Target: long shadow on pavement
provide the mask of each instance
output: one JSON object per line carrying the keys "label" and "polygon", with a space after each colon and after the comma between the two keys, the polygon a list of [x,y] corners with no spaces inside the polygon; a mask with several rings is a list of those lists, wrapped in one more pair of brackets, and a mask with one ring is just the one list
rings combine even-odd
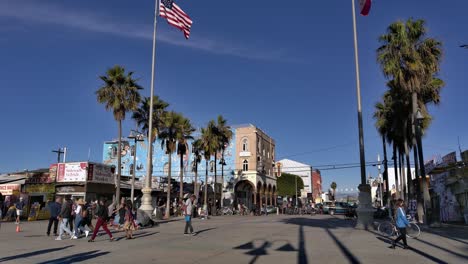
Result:
{"label": "long shadow on pavement", "polygon": [[13,256],[0,258],[0,262],[8,261],[17,259],[30,257],[39,255],[46,254],[51,252],[63,250],[68,248],[73,247],[73,245],[69,245],[64,247],[54,248],[47,249],[35,251],[17,255]]}
{"label": "long shadow on pavement", "polygon": [[72,255],[63,257],[38,263],[39,264],[69,263],[75,263],[80,262],[99,257],[105,255],[109,254],[111,252],[99,252],[100,251],[96,250],[92,251],[79,253]]}
{"label": "long shadow on pavement", "polygon": [[361,263],[344,244],[330,231],[330,229],[339,228],[354,228],[354,222],[344,221],[341,219],[332,217],[324,221],[324,219],[304,218],[291,218],[282,220],[282,222],[289,224],[294,224],[300,226],[300,230],[299,243],[300,246],[298,254],[298,263],[307,263],[307,260],[305,248],[301,249],[301,243],[304,244],[303,231],[304,226],[312,227],[316,227],[325,229],[328,234],[332,239],[345,256],[346,256],[350,263]]}
{"label": "long shadow on pavement", "polygon": [[[433,256],[415,248],[410,246],[410,250],[436,263],[444,264],[448,262]],[[366,230],[369,232],[373,234],[375,234],[377,239],[390,245],[392,244],[393,239],[386,237],[376,232],[370,230]]]}
{"label": "long shadow on pavement", "polygon": [[216,228],[205,228],[207,229],[203,229],[195,232],[197,236],[198,235],[202,233],[215,229],[218,229]]}
{"label": "long shadow on pavement", "polygon": [[456,256],[462,258],[466,260],[468,260],[468,255],[461,254],[451,250],[425,241],[421,239],[417,239],[414,241],[417,241],[430,246],[434,247],[438,249],[446,252]]}
{"label": "long shadow on pavement", "polygon": [[454,241],[468,245],[468,242],[457,238],[455,238],[455,236],[459,236],[466,239],[466,234],[462,233],[464,232],[459,232],[453,231],[449,232],[449,234],[450,236],[442,234],[439,232],[435,230],[428,228],[423,228],[424,231],[429,233],[443,237],[450,240],[454,240]]}

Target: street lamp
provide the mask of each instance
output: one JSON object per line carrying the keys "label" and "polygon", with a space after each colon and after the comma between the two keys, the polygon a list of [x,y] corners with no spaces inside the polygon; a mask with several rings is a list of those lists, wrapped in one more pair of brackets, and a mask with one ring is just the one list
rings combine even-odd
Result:
{"label": "street lamp", "polygon": [[418,150],[419,164],[421,179],[421,185],[423,192],[423,197],[424,201],[423,205],[424,215],[424,223],[428,225],[428,220],[427,213],[426,209],[430,206],[430,202],[429,204],[430,198],[429,193],[427,188],[426,175],[424,164],[423,150],[422,145],[422,135],[421,128],[424,117],[419,109],[418,108],[416,115],[416,132],[417,144]]}
{"label": "street lamp", "polygon": [[137,146],[137,142],[142,141],[144,141],[144,135],[138,131],[134,130],[131,130],[130,134],[128,137],[129,139],[133,139],[134,141],[134,151],[133,156],[134,154],[133,167],[132,177],[131,188],[131,199],[132,205],[134,202],[134,189],[135,185],[136,167],[136,160]]}

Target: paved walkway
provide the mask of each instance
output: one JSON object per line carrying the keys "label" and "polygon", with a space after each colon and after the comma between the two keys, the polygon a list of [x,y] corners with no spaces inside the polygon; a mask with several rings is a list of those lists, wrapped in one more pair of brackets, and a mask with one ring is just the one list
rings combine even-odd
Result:
{"label": "paved walkway", "polygon": [[[419,240],[408,240],[413,250],[389,249],[389,241],[372,231],[364,231],[353,229],[353,221],[345,220],[340,216],[280,216],[273,215],[266,217],[236,216],[214,217],[209,220],[194,220],[193,224],[198,235],[186,237],[182,235],[184,224],[183,220],[162,223],[157,227],[136,231],[135,240],[120,239],[110,243],[106,235],[97,237],[95,243],[88,243],[86,239],[56,241],[51,237],[45,237],[46,221],[23,223],[23,232],[16,233],[14,223],[3,223],[0,232],[0,263],[177,263],[302,263],[468,263],[468,232],[464,230],[438,229],[423,233]],[[116,238],[123,238],[125,233],[115,233]]]}

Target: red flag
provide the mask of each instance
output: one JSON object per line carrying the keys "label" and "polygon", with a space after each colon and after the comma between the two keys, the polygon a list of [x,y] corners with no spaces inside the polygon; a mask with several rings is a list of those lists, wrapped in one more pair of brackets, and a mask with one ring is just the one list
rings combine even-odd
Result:
{"label": "red flag", "polygon": [[360,0],[360,11],[361,9],[360,13],[361,15],[366,16],[369,14],[371,7],[371,0]]}

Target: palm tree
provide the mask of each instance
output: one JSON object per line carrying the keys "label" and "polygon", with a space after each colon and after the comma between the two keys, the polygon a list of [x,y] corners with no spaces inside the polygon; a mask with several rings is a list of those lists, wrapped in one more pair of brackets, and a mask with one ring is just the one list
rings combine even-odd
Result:
{"label": "palm tree", "polygon": [[[162,118],[166,112],[166,108],[170,105],[168,103],[162,100],[157,96],[153,96],[153,111],[152,126],[153,130],[151,134],[151,139],[147,141],[150,146],[149,152],[150,150],[149,157],[152,157],[153,149],[153,144],[161,128],[162,124]],[[147,135],[149,135],[149,126],[150,104],[150,97],[145,97],[140,104],[140,106],[133,112],[132,117],[136,122],[138,127]],[[152,171],[152,159],[150,159],[151,164],[150,168],[146,168]]]}
{"label": "palm tree", "polygon": [[170,199],[172,180],[171,182],[172,159],[172,154],[176,151],[177,141],[179,137],[180,131],[180,124],[184,121],[184,117],[178,113],[172,111],[167,113],[163,117],[163,121],[159,137],[161,141],[161,147],[165,152],[168,156],[168,175],[167,180],[168,184],[167,191],[167,203],[166,207],[165,218],[170,218]]}
{"label": "palm tree", "polygon": [[177,151],[179,156],[180,154],[180,172],[179,170],[180,178],[180,198],[182,201],[183,197],[183,182],[184,164],[183,159],[186,152],[188,148],[188,140],[192,140],[193,138],[192,134],[195,132],[195,129],[190,122],[190,120],[184,117],[181,118],[179,125],[179,130],[177,134]]}
{"label": "palm tree", "polygon": [[333,195],[331,196],[333,196],[333,200],[335,200],[335,197],[337,185],[336,182],[332,182],[330,186],[333,191]]}
{"label": "palm tree", "polygon": [[[426,37],[427,31],[424,20],[416,20],[410,19],[405,22],[401,21],[397,21],[389,26],[386,34],[380,36],[379,40],[382,46],[377,49],[378,60],[385,76],[395,82],[395,88],[398,89],[411,106],[411,114],[407,120],[412,128],[411,138],[414,146],[416,145],[415,134],[415,117],[418,109],[427,112],[425,105],[428,103],[438,103],[439,93],[444,84],[442,80],[435,78],[439,71],[442,53],[442,43],[436,39]],[[425,175],[423,175],[422,186],[424,201],[427,209],[431,207],[428,187],[425,181]],[[432,99],[424,98],[424,94],[431,94]],[[419,189],[416,195],[419,197]]]}
{"label": "palm tree", "polygon": [[199,197],[198,182],[198,165],[201,161],[202,156],[201,153],[201,141],[202,140],[198,139],[194,141],[192,145],[192,157],[193,155],[192,171],[193,171],[195,175],[194,182],[194,193],[196,196],[197,202]]}
{"label": "palm tree", "polygon": [[204,196],[204,208],[206,209],[208,205],[208,171],[209,161],[212,155],[216,152],[218,148],[218,144],[217,137],[215,133],[216,127],[215,123],[212,119],[208,124],[206,128],[201,128],[201,137],[197,143],[199,149],[202,153],[206,163],[205,187]]}
{"label": "palm tree", "polygon": [[103,82],[103,84],[96,92],[98,102],[105,105],[106,110],[112,110],[114,117],[118,124],[118,155],[117,168],[116,191],[116,201],[120,201],[120,189],[121,167],[121,150],[122,128],[122,122],[125,118],[127,112],[136,110],[141,99],[139,92],[142,88],[133,77],[133,72],[126,73],[123,67],[118,65],[108,69],[105,75],[99,77]]}
{"label": "palm tree", "polygon": [[[221,163],[222,173],[222,186],[224,186],[224,167],[225,163],[224,158],[224,153],[226,148],[229,144],[233,134],[231,130],[230,126],[227,125],[227,120],[222,117],[224,116],[220,115],[217,117],[216,132],[218,137],[218,141],[219,143],[217,151],[220,151],[222,155],[220,163]],[[216,170],[216,154],[215,156],[215,172]],[[221,198],[219,201],[219,207],[221,207]],[[215,187],[216,185],[216,178],[215,180]]]}

